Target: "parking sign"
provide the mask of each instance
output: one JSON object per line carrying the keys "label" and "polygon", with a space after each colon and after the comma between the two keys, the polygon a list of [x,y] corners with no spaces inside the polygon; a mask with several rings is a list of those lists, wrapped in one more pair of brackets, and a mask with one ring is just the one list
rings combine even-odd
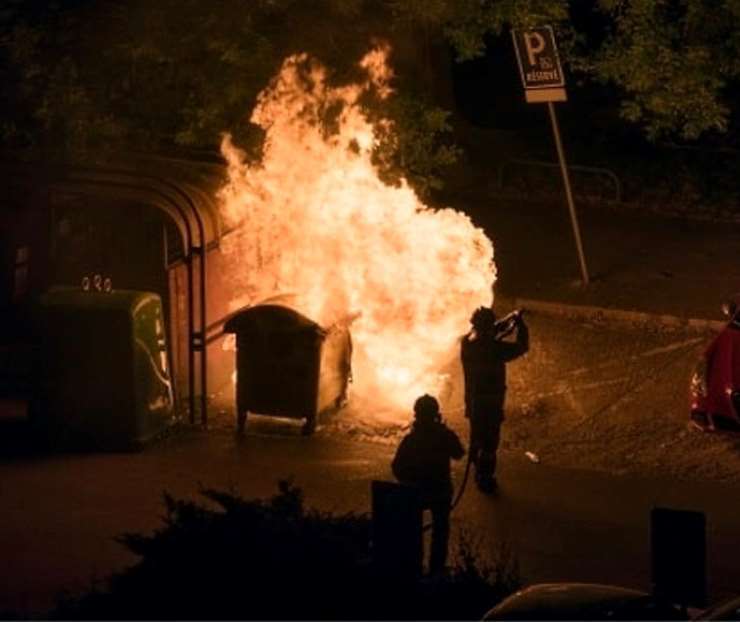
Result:
{"label": "parking sign", "polygon": [[534,103],[553,101],[566,101],[566,96],[564,75],[561,67],[552,26],[544,26],[527,30],[512,30],[512,35],[521,77],[527,102]]}
{"label": "parking sign", "polygon": [[527,103],[547,103],[563,179],[565,193],[572,222],[574,237],[578,254],[583,285],[588,285],[589,279],[585,256],[583,249],[577,215],[571,189],[564,149],[562,143],[553,102],[566,101],[565,82],[557,50],[553,29],[549,25],[525,30],[512,30],[512,36]]}

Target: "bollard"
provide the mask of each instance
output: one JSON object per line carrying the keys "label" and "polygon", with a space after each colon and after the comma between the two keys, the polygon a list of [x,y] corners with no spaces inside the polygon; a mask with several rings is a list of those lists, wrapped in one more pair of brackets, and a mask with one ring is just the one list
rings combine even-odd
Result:
{"label": "bollard", "polygon": [[386,481],[371,481],[372,507],[372,540],[373,564],[375,572],[384,577],[395,581],[404,582],[417,580],[421,576],[423,556],[422,521],[423,510],[418,490],[413,487]]}
{"label": "bollard", "polygon": [[706,607],[706,520],[703,512],[677,510],[664,508],[654,508],[651,513],[651,547],[653,595],[659,600],[684,606]]}

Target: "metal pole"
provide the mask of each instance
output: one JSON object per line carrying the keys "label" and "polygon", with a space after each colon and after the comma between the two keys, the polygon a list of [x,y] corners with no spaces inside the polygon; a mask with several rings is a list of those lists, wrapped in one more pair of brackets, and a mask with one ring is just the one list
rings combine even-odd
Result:
{"label": "metal pole", "polygon": [[566,195],[567,201],[572,223],[573,231],[579,258],[583,285],[589,285],[589,276],[582,244],[578,220],[571,189],[567,166],[554,107],[552,102],[548,101],[548,109],[556,144]]}
{"label": "metal pole", "polygon": [[187,282],[188,296],[187,300],[188,312],[188,337],[189,341],[188,358],[189,407],[189,423],[194,425],[196,404],[195,391],[195,351],[196,347],[195,340],[194,293],[193,248],[191,247],[188,254],[185,258],[185,262],[187,274]]}

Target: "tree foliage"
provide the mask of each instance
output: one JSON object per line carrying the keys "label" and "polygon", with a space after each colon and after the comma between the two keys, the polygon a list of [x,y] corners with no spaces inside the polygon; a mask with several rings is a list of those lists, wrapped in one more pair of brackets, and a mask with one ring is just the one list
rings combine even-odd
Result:
{"label": "tree foliage", "polygon": [[463,533],[459,558],[446,579],[433,583],[392,581],[371,564],[371,522],[367,514],[328,514],[305,507],[302,491],[286,481],[281,481],[278,494],[267,500],[246,500],[229,491],[203,490],[205,502],[177,499],[165,494],[166,513],[163,526],[151,534],[126,534],[118,540],[140,559],[135,564],[78,598],[63,600],[52,616],[56,619],[293,619],[316,620],[387,619],[480,619],[484,612],[520,586],[516,560],[503,548],[494,566],[483,565],[476,554],[474,542]]}
{"label": "tree foliage", "polygon": [[492,34],[499,35],[506,29],[511,27],[522,28],[544,24],[554,24],[558,25],[567,20],[568,12],[568,4],[566,0],[503,0],[491,1],[469,0],[388,0],[393,15],[397,21],[419,25],[427,32],[434,32],[445,37],[453,47],[459,60],[468,60],[485,53],[487,37]]}
{"label": "tree foliage", "polygon": [[599,8],[611,18],[608,36],[596,50],[587,50],[586,68],[598,79],[615,83],[623,90],[622,116],[629,121],[641,124],[652,139],[675,134],[685,139],[695,139],[707,131],[726,131],[732,110],[726,89],[740,77],[740,0],[602,0]]}
{"label": "tree foliage", "polygon": [[379,112],[377,116],[386,115],[394,120],[393,124],[378,123],[376,126],[378,134],[378,144],[373,153],[373,160],[386,183],[397,184],[401,176],[406,178],[424,198],[432,191],[440,189],[442,185],[438,172],[455,163],[460,155],[460,149],[449,141],[445,141],[442,137],[450,133],[452,128],[449,122],[450,112],[412,94],[401,93],[390,101],[389,108]]}
{"label": "tree foliage", "polygon": [[[228,131],[239,145],[258,154],[262,134],[248,119],[257,96],[289,54],[306,51],[331,69],[331,79],[339,84],[357,78],[357,62],[376,39],[390,39],[394,34],[384,2],[361,0],[230,0],[205,5],[200,0],[133,0],[126,2],[81,0],[44,6],[32,12],[32,0],[17,0],[2,23],[2,50],[6,57],[5,76],[16,97],[6,104],[8,121],[1,129],[4,142],[15,146],[34,145],[53,151],[111,148],[157,149],[172,146],[215,150],[223,133]],[[391,180],[405,174],[422,192],[440,183],[440,171],[455,159],[455,150],[449,146],[447,115],[432,104],[412,72],[398,82],[405,85],[382,114],[394,122],[399,134],[392,140],[384,135],[377,160],[386,166],[383,173]],[[399,153],[389,155],[391,144]],[[390,170],[401,163],[407,168]]]}
{"label": "tree foliage", "polygon": [[[506,30],[544,24],[553,24],[559,33],[561,54],[570,68],[586,78],[616,86],[620,94],[621,115],[627,121],[642,127],[648,138],[678,137],[690,141],[710,132],[725,132],[737,105],[733,99],[740,76],[740,0],[594,0],[590,2],[555,0],[505,0],[482,2],[475,0],[390,0],[396,19],[417,24],[427,32],[436,32],[451,43],[459,60],[467,60],[485,53],[487,37],[501,35]],[[595,14],[580,31],[576,24],[584,13]],[[595,20],[604,26],[593,27]]]}
{"label": "tree foliage", "polygon": [[[492,37],[508,37],[508,28],[550,23],[558,30],[564,61],[584,77],[617,86],[624,120],[642,126],[649,137],[677,136],[688,139],[726,130],[737,107],[731,95],[740,74],[740,0],[396,0],[226,0],[206,4],[198,0],[67,0],[63,2],[8,0],[0,11],[0,78],[5,86],[0,101],[4,113],[0,128],[0,141],[11,146],[37,145],[46,149],[155,148],[164,147],[213,148],[226,130],[244,147],[259,146],[261,136],[247,120],[256,97],[287,55],[304,50],[329,67],[337,83],[356,77],[355,63],[374,40],[385,39],[417,54],[395,56],[398,73],[396,92],[384,114],[396,123],[397,136],[386,135],[376,157],[389,180],[405,174],[423,191],[439,186],[443,169],[458,155],[449,140],[449,116],[434,96],[433,74],[450,70],[433,64],[430,49],[448,46],[458,61],[482,55]],[[579,26],[577,14],[595,13],[604,24],[599,32]]]}

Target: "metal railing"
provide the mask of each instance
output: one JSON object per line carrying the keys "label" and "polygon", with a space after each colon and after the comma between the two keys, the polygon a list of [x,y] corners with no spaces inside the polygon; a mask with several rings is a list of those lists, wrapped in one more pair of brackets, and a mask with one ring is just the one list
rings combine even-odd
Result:
{"label": "metal railing", "polygon": [[[611,170],[606,168],[577,165],[568,165],[570,171],[595,175],[608,179],[613,189],[613,198],[609,200],[618,203],[622,201],[622,185],[617,175]],[[503,190],[505,179],[505,170],[515,165],[544,168],[557,170],[559,167],[559,163],[537,160],[512,158],[501,163],[498,168],[497,175],[498,188]]]}

